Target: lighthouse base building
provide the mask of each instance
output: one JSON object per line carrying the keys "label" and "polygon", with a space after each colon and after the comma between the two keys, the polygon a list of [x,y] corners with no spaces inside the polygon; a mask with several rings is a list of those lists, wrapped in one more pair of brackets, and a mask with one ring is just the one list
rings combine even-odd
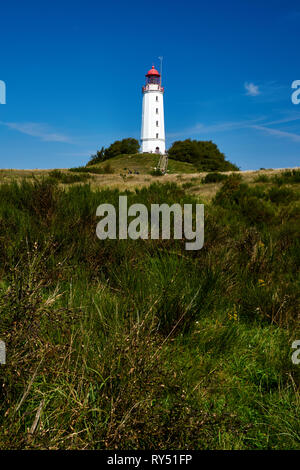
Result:
{"label": "lighthouse base building", "polygon": [[164,116],[164,108],[163,101],[164,89],[161,85],[161,77],[158,71],[152,65],[152,69],[146,74],[146,82],[142,89],[143,94],[142,117],[141,144],[141,152],[165,154],[165,139]]}

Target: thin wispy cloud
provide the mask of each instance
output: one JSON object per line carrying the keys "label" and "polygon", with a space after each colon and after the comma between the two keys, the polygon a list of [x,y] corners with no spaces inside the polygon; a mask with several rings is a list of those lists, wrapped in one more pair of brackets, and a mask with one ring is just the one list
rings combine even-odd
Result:
{"label": "thin wispy cloud", "polygon": [[268,126],[282,124],[294,122],[300,120],[300,113],[295,113],[297,114],[290,115],[281,119],[276,120],[265,123],[266,126]]}
{"label": "thin wispy cloud", "polygon": [[280,119],[278,119],[275,121],[265,122],[266,126],[275,126],[279,124],[287,124],[291,122],[299,121],[300,119],[300,115],[296,116],[292,116]]}
{"label": "thin wispy cloud", "polygon": [[300,142],[300,135],[298,134],[271,128],[265,126],[253,125],[252,128],[263,132],[270,135],[283,138],[287,138],[292,141],[296,142]]}
{"label": "thin wispy cloud", "polygon": [[253,125],[259,122],[265,121],[266,117],[264,115],[263,117],[259,117],[255,119],[250,120],[232,121],[228,121],[207,125],[200,123],[198,123],[194,126],[188,129],[184,129],[180,132],[170,133],[167,134],[169,138],[179,137],[183,135],[192,135],[211,134],[215,133],[220,132],[232,131],[244,128],[248,128]]}
{"label": "thin wispy cloud", "polygon": [[265,133],[265,134],[280,138],[284,138],[294,142],[300,142],[300,135],[294,132],[273,128],[269,126],[294,122],[300,119],[300,113],[294,113],[280,119],[272,121],[265,116],[262,116],[252,120],[230,121],[220,122],[215,124],[207,125],[199,123],[189,129],[185,129],[179,132],[166,134],[168,138],[178,138],[182,136],[191,137],[200,137],[208,134],[211,139],[214,134],[220,132],[229,132],[244,129],[260,131]]}
{"label": "thin wispy cloud", "polygon": [[254,84],[255,83],[249,82],[251,83],[246,82],[244,85],[246,91],[246,95],[251,96],[257,96],[261,94],[260,89],[259,91],[259,86]]}
{"label": "thin wispy cloud", "polygon": [[5,126],[8,128],[39,139],[45,142],[58,142],[71,143],[71,138],[63,134],[53,131],[48,125],[44,124],[29,122],[22,123],[12,122],[6,122],[0,121],[0,124]]}

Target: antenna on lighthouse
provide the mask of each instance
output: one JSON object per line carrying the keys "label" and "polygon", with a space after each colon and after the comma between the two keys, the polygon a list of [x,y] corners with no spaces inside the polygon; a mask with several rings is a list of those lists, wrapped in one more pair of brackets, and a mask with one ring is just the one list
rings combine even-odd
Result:
{"label": "antenna on lighthouse", "polygon": [[158,57],[160,61],[160,86],[162,82],[162,67],[163,57],[161,56],[159,57]]}

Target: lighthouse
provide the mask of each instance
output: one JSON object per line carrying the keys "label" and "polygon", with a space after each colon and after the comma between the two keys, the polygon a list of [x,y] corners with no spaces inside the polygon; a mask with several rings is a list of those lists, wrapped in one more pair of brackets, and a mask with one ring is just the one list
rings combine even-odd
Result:
{"label": "lighthouse", "polygon": [[164,89],[161,85],[161,74],[158,72],[153,65],[146,75],[146,80],[145,84],[142,88],[143,97],[142,112],[141,146],[143,152],[145,152],[165,154],[165,139],[164,116],[164,110],[163,101]]}

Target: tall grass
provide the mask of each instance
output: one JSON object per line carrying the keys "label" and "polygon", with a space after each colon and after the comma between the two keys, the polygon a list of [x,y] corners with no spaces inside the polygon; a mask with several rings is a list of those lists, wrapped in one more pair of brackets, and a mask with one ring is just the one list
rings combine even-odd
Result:
{"label": "tall grass", "polygon": [[[300,258],[298,189],[271,187],[254,188],[243,184],[237,176],[228,177],[211,205],[205,207],[205,245],[199,252],[187,252],[181,240],[109,240],[101,241],[95,236],[97,206],[104,202],[118,206],[119,190],[92,190],[88,184],[61,188],[52,178],[39,181],[4,184],[0,186],[0,271],[0,338],[6,342],[8,354],[7,365],[0,367],[0,448],[37,449],[295,449],[300,447],[299,408],[300,368],[291,362],[291,343],[299,334],[299,264]],[[151,203],[197,202],[177,184],[155,184],[127,193],[129,205],[136,202],[143,203],[149,208]]]}
{"label": "tall grass", "polygon": [[217,183],[221,181],[224,181],[228,176],[224,174],[216,172],[211,172],[213,173],[209,173],[203,178],[202,179],[202,183],[207,184],[213,183]]}
{"label": "tall grass", "polygon": [[70,184],[78,182],[86,182],[91,176],[87,174],[81,175],[64,173],[59,170],[52,170],[48,175],[49,179],[52,180],[66,184]]}
{"label": "tall grass", "polygon": [[287,170],[280,173],[271,177],[264,174],[259,174],[255,180],[255,182],[261,183],[265,183],[272,182],[279,186],[283,185],[284,184],[295,184],[300,183],[300,170],[296,169],[292,169],[294,170]]}
{"label": "tall grass", "polygon": [[114,169],[111,164],[108,161],[103,167],[99,168],[91,166],[87,166],[83,167],[84,166],[71,168],[70,167],[69,171],[75,173],[102,174],[112,174],[114,173]]}

